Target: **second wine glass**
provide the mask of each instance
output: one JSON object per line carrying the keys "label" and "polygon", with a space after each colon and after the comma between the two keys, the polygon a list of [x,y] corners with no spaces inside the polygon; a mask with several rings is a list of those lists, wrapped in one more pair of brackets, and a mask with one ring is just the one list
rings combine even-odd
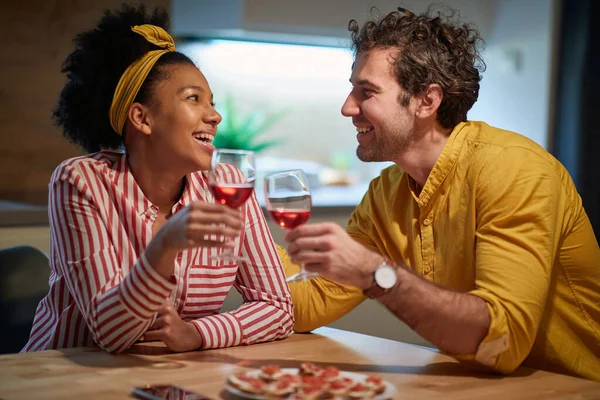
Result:
{"label": "second wine glass", "polygon": [[[223,149],[215,149],[212,156],[211,163],[211,168],[209,172],[209,186],[216,202],[236,209],[242,206],[252,194],[254,187],[256,173],[254,152],[245,150]],[[216,260],[247,261],[244,257],[236,256],[231,250],[227,250],[218,255],[209,258]]]}
{"label": "second wine glass", "polygon": [[[312,205],[311,194],[308,186],[307,179],[302,170],[292,170],[275,173],[265,176],[264,185],[267,211],[275,222],[281,227],[285,229],[292,229],[306,222],[310,217]],[[300,271],[286,279],[287,282],[305,281],[318,276],[318,274],[305,271],[303,264],[301,266]]]}

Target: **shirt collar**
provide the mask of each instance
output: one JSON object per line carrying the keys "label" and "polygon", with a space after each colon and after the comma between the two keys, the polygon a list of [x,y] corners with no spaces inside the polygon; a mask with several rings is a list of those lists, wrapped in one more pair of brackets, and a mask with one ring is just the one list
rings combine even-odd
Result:
{"label": "shirt collar", "polygon": [[416,183],[409,175],[407,180],[410,190],[420,207],[426,206],[429,201],[448,175],[455,165],[458,159],[465,140],[467,129],[462,129],[470,123],[468,122],[461,122],[452,131],[440,155],[434,165],[423,188],[418,196],[416,194]]}
{"label": "shirt collar", "polygon": [[133,206],[139,215],[147,214],[153,208],[153,204],[148,200],[134,178],[129,167],[126,152],[124,152],[119,159],[118,158],[113,166],[113,183],[117,189],[121,191],[128,202],[134,202]]}
{"label": "shirt collar", "polygon": [[[133,176],[127,160],[127,155],[125,152],[121,157],[117,159],[113,166],[113,184],[123,192],[128,200],[135,203],[134,208],[139,215],[144,215],[154,211],[150,210],[159,210],[146,197]],[[187,175],[184,189],[180,198],[174,205],[170,212],[175,213],[190,204],[196,200],[206,200],[206,192],[208,188],[206,184],[207,181],[205,172],[196,172]]]}
{"label": "shirt collar", "polygon": [[189,174],[184,178],[186,179],[184,188],[180,199],[176,202],[171,210],[171,213],[174,214],[194,201],[202,198],[194,188],[194,182],[197,180],[195,176],[197,173]]}

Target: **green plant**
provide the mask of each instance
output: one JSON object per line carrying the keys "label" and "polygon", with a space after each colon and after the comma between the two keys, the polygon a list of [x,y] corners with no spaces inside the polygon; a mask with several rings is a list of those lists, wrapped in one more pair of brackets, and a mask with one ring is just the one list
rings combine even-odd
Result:
{"label": "green plant", "polygon": [[269,113],[264,113],[257,110],[251,112],[247,115],[240,115],[236,110],[232,96],[229,94],[225,100],[224,109],[218,111],[222,114],[223,119],[217,130],[217,134],[213,143],[216,148],[224,148],[250,150],[258,152],[282,143],[283,139],[277,139],[262,141],[257,141],[258,137],[286,115],[289,111],[285,110]]}

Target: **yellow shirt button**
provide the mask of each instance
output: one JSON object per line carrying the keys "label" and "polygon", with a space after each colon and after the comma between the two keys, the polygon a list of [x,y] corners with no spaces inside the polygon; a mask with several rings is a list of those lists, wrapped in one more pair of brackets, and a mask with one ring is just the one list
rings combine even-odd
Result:
{"label": "yellow shirt button", "polygon": [[424,267],[424,272],[425,274],[429,274],[431,271],[432,270],[430,266],[428,265]]}
{"label": "yellow shirt button", "polygon": [[423,225],[425,226],[429,226],[431,223],[431,219],[427,218],[423,221]]}

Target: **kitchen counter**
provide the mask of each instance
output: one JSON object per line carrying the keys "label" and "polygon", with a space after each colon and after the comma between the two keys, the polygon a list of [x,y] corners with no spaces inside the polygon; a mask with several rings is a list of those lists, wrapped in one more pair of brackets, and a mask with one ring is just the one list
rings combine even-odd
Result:
{"label": "kitchen counter", "polygon": [[[329,186],[317,188],[312,191],[313,215],[326,215],[332,211],[341,211],[347,213],[351,213],[352,211],[361,200],[368,187],[369,183],[365,181],[352,186]],[[48,225],[47,205],[37,205],[8,201],[4,200],[0,200],[0,226],[31,226]],[[264,197],[260,190],[258,194],[259,201],[264,208]]]}

